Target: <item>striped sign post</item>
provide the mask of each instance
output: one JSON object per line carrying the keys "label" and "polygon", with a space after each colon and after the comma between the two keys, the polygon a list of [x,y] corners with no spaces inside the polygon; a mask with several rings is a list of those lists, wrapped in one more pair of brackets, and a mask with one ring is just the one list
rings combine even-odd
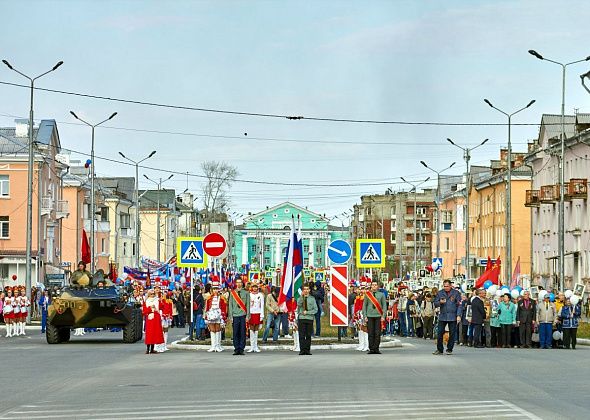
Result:
{"label": "striped sign post", "polygon": [[343,265],[344,266],[330,266],[330,277],[331,281],[330,290],[331,294],[330,305],[330,326],[347,327],[348,325],[348,267]]}

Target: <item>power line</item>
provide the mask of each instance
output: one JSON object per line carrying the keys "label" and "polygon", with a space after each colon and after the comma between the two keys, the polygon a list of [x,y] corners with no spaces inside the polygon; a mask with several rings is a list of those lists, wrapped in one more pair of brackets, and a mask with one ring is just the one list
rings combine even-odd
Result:
{"label": "power line", "polygon": [[[411,125],[440,126],[507,126],[507,123],[465,123],[443,122],[424,122],[413,121],[391,120],[356,119],[325,117],[301,116],[297,116],[281,114],[225,110],[191,106],[186,106],[119,98],[96,95],[84,93],[45,88],[35,87],[34,89],[47,92],[109,101],[130,104],[173,109],[241,116],[275,118],[293,120],[304,120],[324,122],[353,123],[389,125]],[[16,87],[30,89],[30,86],[12,82],[0,81],[0,84]],[[538,126],[538,123],[512,123],[512,126]],[[559,122],[554,125],[561,125]]]}

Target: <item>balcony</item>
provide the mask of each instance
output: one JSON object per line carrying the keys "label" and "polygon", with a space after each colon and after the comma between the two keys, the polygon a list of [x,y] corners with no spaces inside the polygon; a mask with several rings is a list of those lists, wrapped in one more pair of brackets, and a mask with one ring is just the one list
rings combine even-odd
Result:
{"label": "balcony", "polygon": [[539,207],[540,205],[540,190],[526,190],[525,206],[528,207]]}
{"label": "balcony", "polygon": [[566,185],[566,192],[565,199],[587,199],[588,181],[587,179],[577,179],[572,178]]}
{"label": "balcony", "polygon": [[58,200],[56,203],[56,218],[67,218],[69,215],[69,205],[68,201],[64,200]]}
{"label": "balcony", "polygon": [[123,227],[121,228],[120,229],[120,233],[122,236],[133,237],[131,238],[135,237],[135,230],[129,227]]}
{"label": "balcony", "polygon": [[[95,232],[110,232],[110,222],[108,221],[101,221],[95,220]],[[86,233],[90,232],[90,220],[86,219],[84,219],[84,229],[88,232]]]}
{"label": "balcony", "polygon": [[49,197],[42,197],[41,199],[41,203],[40,207],[41,211],[41,215],[49,215],[53,209],[54,207],[54,202],[53,198]]}
{"label": "balcony", "polygon": [[559,191],[559,185],[544,185],[546,186],[541,186],[539,202],[543,203],[554,203],[558,201],[560,196]]}

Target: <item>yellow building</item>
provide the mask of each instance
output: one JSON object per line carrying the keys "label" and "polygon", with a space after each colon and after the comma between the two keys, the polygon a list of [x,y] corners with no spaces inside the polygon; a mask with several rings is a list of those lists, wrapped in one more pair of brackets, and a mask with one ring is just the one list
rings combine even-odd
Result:
{"label": "yellow building", "polygon": [[526,190],[531,188],[531,171],[529,167],[522,165],[523,154],[513,153],[512,188],[511,206],[512,220],[512,267],[507,267],[507,191],[506,150],[501,150],[501,161],[492,161],[492,171],[491,176],[472,182],[469,197],[469,218],[470,254],[475,260],[470,274],[476,278],[485,270],[485,261],[489,255],[493,259],[500,257],[502,262],[501,282],[505,283],[509,282],[517,262],[520,257],[520,264],[521,282],[530,279],[531,267],[531,211],[523,205],[526,194]]}
{"label": "yellow building", "polygon": [[[175,255],[179,212],[177,208],[176,201],[175,191],[170,189],[155,190],[139,191],[140,199],[140,247],[139,252],[140,257],[145,257],[165,261]],[[158,208],[159,212],[160,235],[159,252],[157,247],[158,237],[157,227],[158,223]]]}

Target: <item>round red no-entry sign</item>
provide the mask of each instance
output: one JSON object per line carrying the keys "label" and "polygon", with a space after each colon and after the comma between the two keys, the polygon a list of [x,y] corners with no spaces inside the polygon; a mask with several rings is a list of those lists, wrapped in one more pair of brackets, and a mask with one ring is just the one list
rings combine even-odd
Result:
{"label": "round red no-entry sign", "polygon": [[217,233],[209,233],[204,237],[203,242],[203,249],[206,254],[211,257],[218,257],[222,255],[225,251],[227,247],[227,243],[225,238],[221,234]]}

